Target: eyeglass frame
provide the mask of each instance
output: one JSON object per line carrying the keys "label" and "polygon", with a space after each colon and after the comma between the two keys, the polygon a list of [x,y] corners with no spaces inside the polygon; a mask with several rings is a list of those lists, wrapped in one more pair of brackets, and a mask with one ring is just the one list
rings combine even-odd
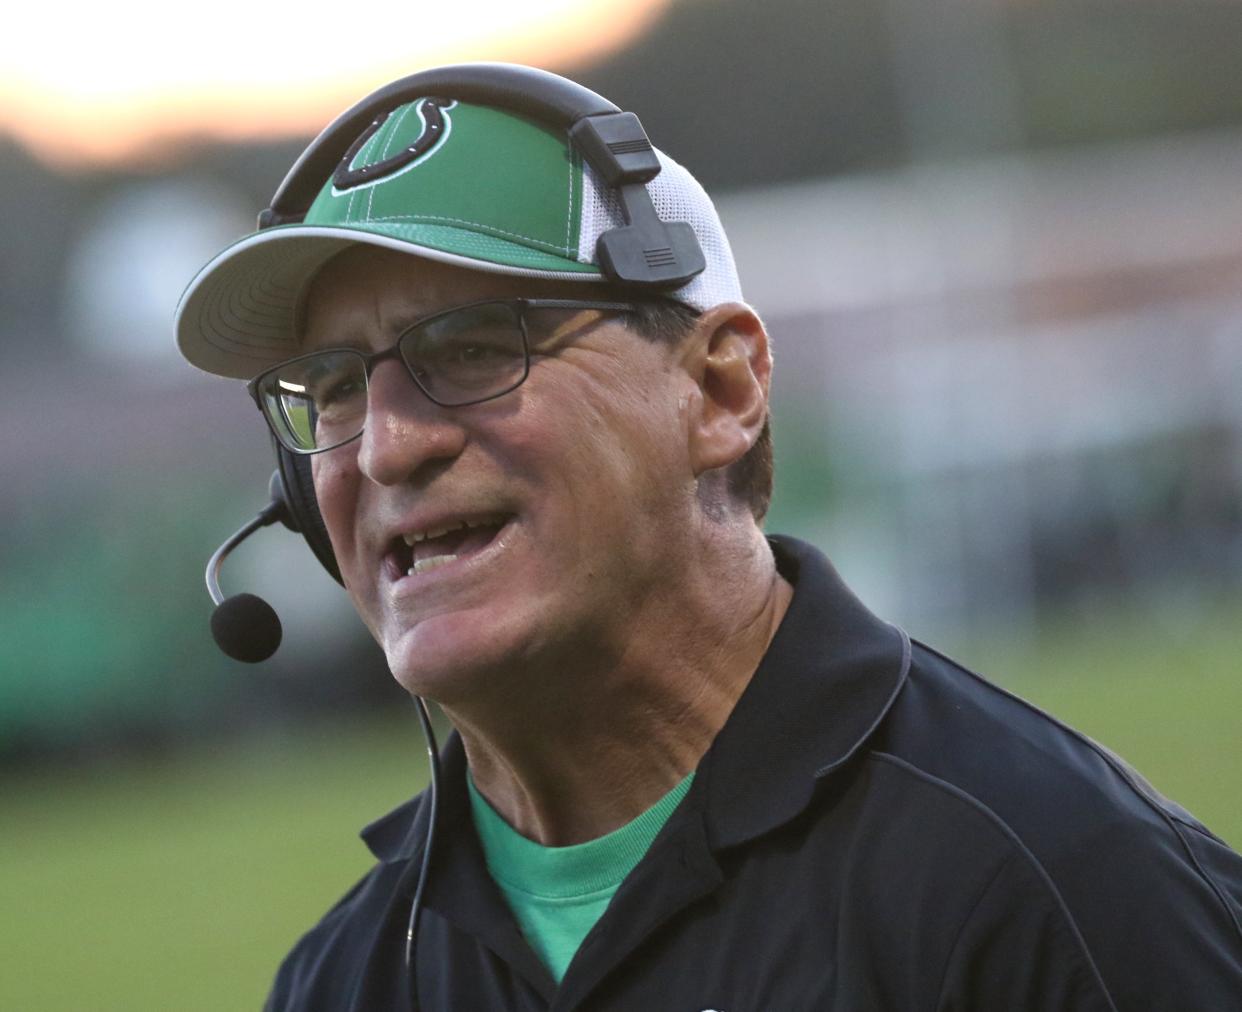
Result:
{"label": "eyeglass frame", "polygon": [[[639,311],[640,303],[603,300],[517,298],[484,299],[449,308],[415,320],[403,329],[389,347],[376,352],[369,353],[355,347],[344,346],[319,349],[283,360],[265,369],[246,383],[247,390],[279,445],[297,456],[309,456],[333,450],[359,439],[365,431],[365,426],[352,436],[329,446],[307,449],[290,446],[264,406],[261,385],[263,380],[279,370],[301,361],[333,352],[350,352],[362,359],[369,392],[370,377],[376,364],[389,359],[398,360],[420,392],[437,406],[450,409],[485,403],[510,393],[523,385],[530,373],[531,355],[530,340],[527,330],[526,311],[534,309],[595,309],[617,313]],[[446,404],[429,393],[400,352],[401,343],[414,330],[443,317],[486,305],[504,305],[515,307],[522,342],[523,364],[521,375],[515,382],[501,390],[473,400]]]}

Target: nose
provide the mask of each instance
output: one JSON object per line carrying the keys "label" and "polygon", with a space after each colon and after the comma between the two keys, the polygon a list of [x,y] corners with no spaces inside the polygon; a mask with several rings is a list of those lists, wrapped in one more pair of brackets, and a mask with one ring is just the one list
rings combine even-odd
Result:
{"label": "nose", "polygon": [[369,380],[367,414],[358,454],[358,468],[365,476],[380,485],[393,485],[412,480],[431,463],[450,461],[460,454],[466,442],[464,429],[452,412],[432,402],[418,387],[400,362],[391,360],[377,364]]}

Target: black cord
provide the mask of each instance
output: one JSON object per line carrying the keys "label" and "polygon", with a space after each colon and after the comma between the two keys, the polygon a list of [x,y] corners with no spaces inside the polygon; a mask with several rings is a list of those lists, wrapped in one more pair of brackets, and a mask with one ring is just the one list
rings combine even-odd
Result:
{"label": "black cord", "polygon": [[[429,808],[422,860],[419,867],[417,883],[412,901],[406,935],[405,960],[411,996],[411,1009],[417,1009],[417,994],[415,964],[416,937],[437,823],[438,793],[440,774],[438,747],[427,708],[421,697],[413,696],[428,752],[430,780],[427,801]],[[407,866],[406,873],[402,878],[399,888],[403,888],[408,883],[411,866]]]}

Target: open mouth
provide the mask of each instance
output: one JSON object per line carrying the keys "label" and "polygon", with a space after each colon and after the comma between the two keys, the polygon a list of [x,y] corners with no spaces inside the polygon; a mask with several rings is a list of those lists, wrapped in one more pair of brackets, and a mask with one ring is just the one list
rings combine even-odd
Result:
{"label": "open mouth", "polygon": [[438,529],[406,535],[394,539],[384,560],[392,574],[397,578],[425,573],[441,566],[448,565],[480,551],[492,542],[511,517],[497,515],[460,521]]}

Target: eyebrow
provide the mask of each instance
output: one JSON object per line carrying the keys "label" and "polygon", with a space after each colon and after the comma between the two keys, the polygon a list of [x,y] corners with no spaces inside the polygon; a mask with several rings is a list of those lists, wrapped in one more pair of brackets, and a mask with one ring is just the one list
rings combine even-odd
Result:
{"label": "eyebrow", "polygon": [[[304,352],[316,350],[349,349],[365,352],[372,350],[370,340],[360,337],[333,337],[331,343],[319,343],[312,347],[310,342],[306,308],[309,301],[310,285],[304,288],[294,308],[293,331],[297,338],[297,347]],[[404,313],[398,317],[398,325],[394,332],[390,343],[395,341],[407,330],[416,323],[443,310],[438,310],[431,313],[416,315]],[[449,306],[445,309],[451,309],[455,307]]]}
{"label": "eyebrow", "polygon": [[[583,311],[632,308],[632,302],[615,298],[591,298],[587,292],[579,296],[531,295],[506,295],[498,294],[417,314],[404,313],[394,318],[398,321],[382,347],[375,347],[370,340],[347,337],[334,338],[331,343],[309,344],[303,327],[299,347],[303,353],[347,349],[369,355],[392,347],[410,328],[445,314],[487,303],[530,302],[550,302],[585,303],[581,306],[567,305],[566,309],[579,308]],[[584,324],[560,335],[545,335],[539,345],[559,347],[573,342],[591,324]]]}
{"label": "eyebrow", "polygon": [[[298,346],[305,352],[321,350],[348,349],[369,354],[377,349],[369,338],[353,333],[354,327],[335,330],[324,339],[313,343],[309,339],[309,333],[304,327],[301,331]],[[399,319],[398,324],[384,341],[382,348],[389,347],[414,324],[425,318],[421,316],[410,317],[403,314]]]}
{"label": "eyebrow", "polygon": [[[369,341],[343,337],[339,338],[334,338],[328,341],[311,343],[304,337],[298,346],[305,352],[311,352],[321,350],[331,350],[346,349],[368,354],[373,350]],[[398,335],[404,332],[399,330]]]}
{"label": "eyebrow", "polygon": [[[447,305],[440,308],[420,313],[403,312],[395,318],[397,323],[388,336],[383,348],[390,347],[413,326],[446,312],[481,302],[502,301],[521,297],[496,295],[486,297],[467,303]],[[369,339],[350,336],[333,337],[331,343],[321,343],[312,348],[308,342],[304,316],[299,309],[299,316],[294,318],[298,326],[294,333],[299,334],[298,346],[304,351],[341,349],[350,349],[366,353],[376,350]]]}

